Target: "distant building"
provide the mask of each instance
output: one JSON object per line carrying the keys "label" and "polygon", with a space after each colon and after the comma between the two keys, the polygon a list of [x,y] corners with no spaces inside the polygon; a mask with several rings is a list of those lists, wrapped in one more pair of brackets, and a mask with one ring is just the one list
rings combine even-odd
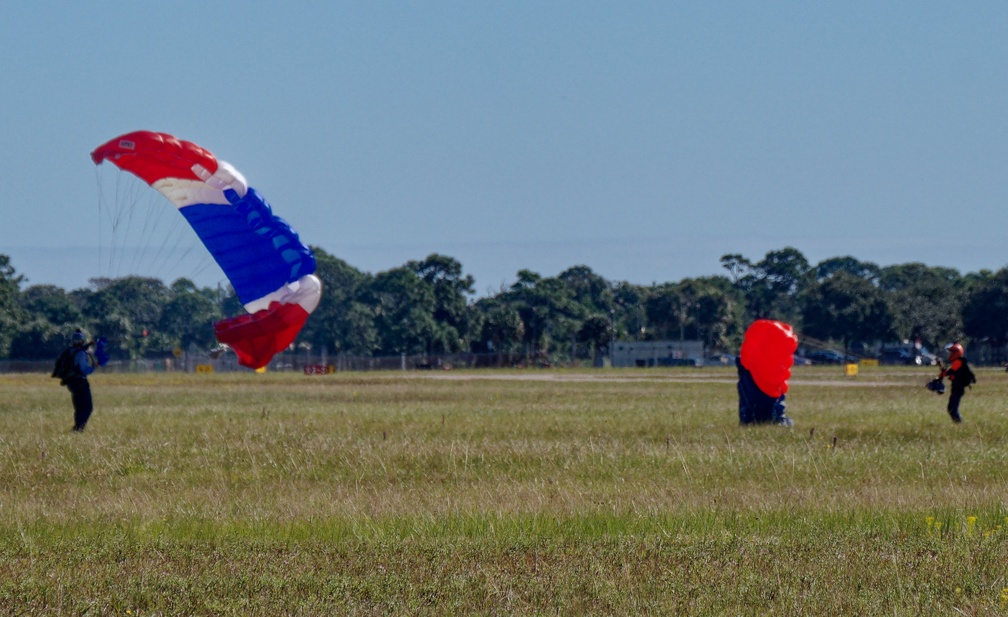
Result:
{"label": "distant building", "polygon": [[674,366],[692,366],[703,365],[704,347],[702,340],[687,340],[685,341],[615,341],[612,357],[612,366],[617,368],[638,367]]}

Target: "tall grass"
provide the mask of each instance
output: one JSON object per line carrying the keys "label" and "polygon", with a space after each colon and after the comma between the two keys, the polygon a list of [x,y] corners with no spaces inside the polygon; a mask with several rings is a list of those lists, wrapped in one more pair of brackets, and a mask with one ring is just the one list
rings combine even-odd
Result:
{"label": "tall grass", "polygon": [[876,369],[848,379],[834,369],[796,370],[788,402],[797,427],[739,428],[733,372],[709,368],[703,371],[368,373],[309,377],[301,375],[98,375],[92,379],[97,409],[85,434],[73,434],[68,393],[46,377],[0,375],[0,605],[7,614],[105,614],[109,615],[446,614],[1008,614],[1008,424],[1005,412],[1008,374],[983,370],[962,403],[963,425],[953,425],[944,411],[945,399],[923,390],[930,370]]}

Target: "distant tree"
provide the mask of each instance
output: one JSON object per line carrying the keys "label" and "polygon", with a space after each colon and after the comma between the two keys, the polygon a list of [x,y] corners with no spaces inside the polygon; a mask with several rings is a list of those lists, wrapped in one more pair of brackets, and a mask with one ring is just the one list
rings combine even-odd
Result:
{"label": "distant tree", "polygon": [[170,297],[164,305],[157,328],[165,342],[176,348],[187,349],[191,346],[205,350],[214,347],[216,343],[213,324],[223,317],[217,298],[217,291],[207,288],[199,289],[190,279],[180,278],[170,285]]}
{"label": "distant tree", "polygon": [[517,272],[516,277],[516,282],[511,285],[511,291],[516,291],[522,289],[531,289],[543,278],[539,274],[526,269],[522,269]]}
{"label": "distant tree", "polygon": [[374,308],[365,297],[372,281],[371,276],[358,270],[342,260],[331,255],[319,248],[313,247],[317,265],[316,274],[322,282],[322,297],[318,306],[307,322],[299,338],[310,343],[317,352],[344,353],[369,356],[380,347]]}
{"label": "distant tree", "polygon": [[91,330],[94,334],[108,337],[110,351],[126,355],[132,359],[142,358],[149,351],[169,351],[173,344],[169,335],[160,329],[163,309],[171,298],[171,291],[158,279],[132,276],[115,279],[91,279],[96,290],[87,296],[83,310],[90,318]]}
{"label": "distant tree", "polygon": [[527,270],[519,271],[519,280],[506,293],[502,294],[502,300],[516,309],[522,319],[526,353],[533,355],[551,352],[556,342],[565,343],[576,341],[576,334],[585,315],[585,309],[574,300],[571,288],[563,281],[558,278],[544,278]]}
{"label": "distant tree", "polygon": [[56,325],[43,318],[39,317],[30,320],[20,326],[12,338],[9,356],[14,359],[25,360],[53,360],[65,349],[69,346],[70,335],[74,328]]}
{"label": "distant tree", "polygon": [[891,339],[893,332],[893,317],[884,292],[867,280],[843,270],[838,270],[819,282],[812,284],[804,298],[802,321],[803,325],[802,334],[819,339],[841,341],[848,350],[853,343]]}
{"label": "distant tree", "polygon": [[[789,247],[770,252],[756,263],[735,252],[719,259],[728,276],[702,277],[642,286],[603,278],[584,265],[576,265],[551,278],[524,269],[517,272],[515,282],[494,295],[472,301],[473,279],[456,259],[436,253],[372,277],[314,246],[323,298],[296,341],[321,352],[364,354],[443,353],[465,349],[541,355],[583,357],[584,350],[604,351],[612,339],[700,339],[710,348],[735,349],[748,323],[758,317],[782,318],[809,336],[849,343],[919,338],[932,348],[964,335],[1002,347],[1008,344],[1008,297],[1008,271],[961,274],[953,269],[913,263],[883,267],[848,256],[830,257],[811,267],[799,250]],[[152,278],[93,279],[91,287],[66,292],[50,284],[21,288],[24,278],[16,273],[7,256],[0,254],[0,357],[47,357],[62,347],[73,327],[110,338],[112,355],[135,357],[179,347],[212,345],[211,324],[222,315],[235,316],[245,311],[231,287],[198,290],[191,280],[180,279],[168,287]]]}
{"label": "distant tree", "polygon": [[734,349],[740,346],[745,324],[744,299],[728,278],[719,276],[687,279],[680,283],[680,292],[690,298],[690,312],[691,328],[697,339],[704,341],[708,349]]}
{"label": "distant tree", "polygon": [[432,288],[435,301],[432,316],[435,323],[430,351],[434,353],[448,353],[455,352],[468,348],[469,331],[472,317],[467,298],[473,293],[474,278],[470,275],[463,275],[461,263],[452,258],[437,254],[432,254],[421,261],[410,261],[405,266],[411,269]]}
{"label": "distant tree", "polygon": [[[971,339],[988,341],[997,349],[1002,351],[1008,342],[1008,268],[1004,268],[994,273],[989,273],[975,281],[962,309],[964,331]],[[948,340],[955,340],[951,336]]]}
{"label": "distant tree", "polygon": [[685,293],[677,283],[663,283],[650,287],[645,303],[645,309],[648,323],[650,327],[647,338],[658,340],[678,339],[683,338],[693,338],[693,332],[686,332],[686,324],[692,304],[692,298]]}
{"label": "distant tree", "polygon": [[375,312],[375,322],[379,339],[379,354],[405,354],[427,353],[438,334],[434,317],[436,302],[433,287],[425,281],[411,268],[403,266],[375,275],[365,295]]}
{"label": "distant tree", "polygon": [[20,286],[24,279],[22,275],[17,274],[7,255],[0,254],[0,357],[7,357],[10,349],[11,340],[18,329],[23,319],[22,312],[19,303]]}
{"label": "distant tree", "polygon": [[577,333],[577,340],[588,345],[592,351],[593,361],[597,364],[601,348],[608,349],[611,343],[613,332],[611,316],[599,313],[595,313],[590,315],[583,321],[580,329]]}
{"label": "distant tree", "polygon": [[723,268],[728,271],[731,282],[735,285],[739,285],[751,272],[754,267],[750,261],[740,254],[727,254],[720,257],[720,262]]}
{"label": "distant tree", "polygon": [[216,290],[216,295],[219,306],[222,315],[230,317],[244,314],[247,312],[232,286],[229,284],[221,286],[219,285]]}
{"label": "distant tree", "polygon": [[75,328],[85,326],[85,320],[78,299],[56,286],[52,285],[37,285],[26,288],[20,295],[19,302],[23,322],[19,324],[11,341],[10,357],[20,359],[50,359],[61,352],[69,344],[69,336]]}
{"label": "distant tree", "polygon": [[826,259],[817,264],[814,269],[817,280],[823,280],[831,277],[839,272],[845,272],[854,276],[860,278],[870,281],[875,281],[879,278],[881,270],[878,265],[870,262],[862,262],[851,256],[845,256],[841,257],[834,257]]}
{"label": "distant tree", "polygon": [[591,270],[588,266],[578,265],[567,269],[559,274],[557,278],[565,284],[570,292],[571,299],[582,306],[590,312],[609,313],[614,307],[613,289],[611,283]]}
{"label": "distant tree", "polygon": [[651,329],[648,337],[660,340],[701,340],[708,348],[731,349],[740,345],[746,319],[744,309],[745,305],[741,291],[734,287],[728,278],[718,276],[682,280],[678,283],[668,283],[652,286],[648,291],[646,303],[648,321]]}
{"label": "distant tree", "polygon": [[648,288],[624,282],[617,282],[612,285],[613,306],[610,312],[614,315],[615,329],[615,335],[618,340],[628,339],[639,340],[646,336],[648,327],[646,311],[647,298],[649,297]]}
{"label": "distant tree", "polygon": [[801,252],[791,247],[768,252],[764,258],[753,267],[752,271],[743,278],[748,278],[746,285],[746,299],[750,318],[772,318],[782,320],[798,327],[797,321],[800,317],[799,298],[812,277],[812,272],[808,262]]}
{"label": "distant tree", "polygon": [[947,268],[933,268],[920,263],[909,263],[882,268],[879,279],[879,287],[889,292],[894,319],[893,327],[896,338],[910,340],[920,339],[928,346],[937,347],[945,340],[956,339],[963,335],[962,304],[964,282],[958,271]]}
{"label": "distant tree", "polygon": [[498,365],[500,365],[503,354],[520,352],[524,336],[524,324],[518,311],[512,306],[499,300],[491,298],[477,303],[477,308],[483,316],[481,324],[480,339],[485,342],[484,348],[498,355]]}
{"label": "distant tree", "polygon": [[43,319],[54,325],[74,324],[76,326],[82,325],[83,315],[80,305],[60,287],[53,285],[34,285],[26,288],[20,295],[20,305],[25,314],[31,318]]}

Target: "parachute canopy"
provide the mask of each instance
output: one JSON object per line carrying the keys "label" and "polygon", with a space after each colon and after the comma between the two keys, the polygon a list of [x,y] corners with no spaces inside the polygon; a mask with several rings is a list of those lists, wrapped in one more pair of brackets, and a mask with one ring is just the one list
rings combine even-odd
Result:
{"label": "parachute canopy", "polygon": [[273,214],[270,206],[234,167],[197,145],[163,133],[136,131],[115,138],[93,150],[91,157],[96,165],[106,161],[140,178],[167,198],[182,214],[223,271],[249,314],[226,319],[213,324],[218,340],[234,349],[241,365],[253,368],[264,367],[275,353],[287,348],[294,340],[312,311],[317,307],[321,294],[321,283],[314,274],[316,266],[312,251],[301,242],[297,233],[281,218]]}
{"label": "parachute canopy", "polygon": [[773,398],[777,398],[788,392],[788,380],[791,375],[791,369],[798,344],[797,336],[791,326],[782,322],[764,319],[753,322],[746,331],[740,351],[740,361],[743,367],[751,373],[753,380],[763,393]]}

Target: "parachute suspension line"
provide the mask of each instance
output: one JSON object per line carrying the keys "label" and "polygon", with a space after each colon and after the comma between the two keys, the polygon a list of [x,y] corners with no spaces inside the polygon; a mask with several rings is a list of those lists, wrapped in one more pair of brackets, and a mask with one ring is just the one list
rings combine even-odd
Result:
{"label": "parachute suspension line", "polygon": [[130,268],[131,272],[143,272],[160,279],[172,276],[176,277],[188,273],[190,279],[195,277],[194,271],[205,269],[210,258],[205,255],[196,235],[175,207],[161,195],[144,187],[140,187],[141,195],[133,209],[133,216],[137,217],[136,222],[131,218],[129,225],[136,239],[136,248]]}
{"label": "parachute suspension line", "polygon": [[[117,245],[117,232],[121,215],[121,207],[117,208],[118,201],[117,192],[110,197],[107,192],[109,182],[100,165],[96,169],[96,179],[98,195],[99,221],[99,265],[98,276],[113,277],[116,271],[116,264],[118,252]],[[107,224],[109,237],[105,239],[105,230]],[[102,257],[103,249],[107,255]]]}
{"label": "parachute suspension line", "polygon": [[112,278],[122,275],[131,237],[132,217],[140,198],[136,185],[123,176],[120,172],[116,171],[113,176],[114,181],[111,199],[104,193],[104,204],[110,229],[110,238],[108,248],[108,269],[104,276]]}
{"label": "parachute suspension line", "polygon": [[114,214],[113,225],[113,242],[119,234],[121,225],[125,222],[125,226],[122,230],[121,240],[122,244],[117,251],[118,262],[115,270],[112,271],[113,275],[120,272],[127,248],[126,243],[132,224],[132,218],[137,199],[135,192],[130,196],[129,185],[124,186],[122,174],[116,174],[116,181],[115,202],[119,208]]}
{"label": "parachute suspension line", "polygon": [[100,275],[101,269],[102,259],[103,235],[104,237],[102,219],[104,210],[103,205],[103,192],[101,182],[101,176],[100,165],[96,165],[94,170],[96,181],[97,203],[98,251],[97,249],[98,265],[97,271]]}
{"label": "parachute suspension line", "polygon": [[[178,235],[179,225],[172,227],[171,222],[165,223],[167,216],[178,216],[160,195],[145,190],[145,203],[141,204],[138,201],[131,215],[130,225],[132,226],[132,216],[137,211],[143,210],[143,214],[138,217],[141,223],[140,228],[137,232],[137,247],[133,254],[130,271],[135,272],[145,271],[151,268],[158,268],[150,274],[161,276],[166,260],[163,256],[172,234]],[[155,238],[161,238],[161,242],[156,242]],[[163,231],[166,226],[168,231]]]}
{"label": "parachute suspension line", "polygon": [[184,275],[195,282],[199,276],[212,271],[213,260],[205,252],[198,238],[184,218],[170,202],[139,179],[110,165],[98,165],[95,172],[98,197],[99,235],[98,244],[99,277],[115,278],[130,275],[158,278],[167,284]]}

